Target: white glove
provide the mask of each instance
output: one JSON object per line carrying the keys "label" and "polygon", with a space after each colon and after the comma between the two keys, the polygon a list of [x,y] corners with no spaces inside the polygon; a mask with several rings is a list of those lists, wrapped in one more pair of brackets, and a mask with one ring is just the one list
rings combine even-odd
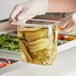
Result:
{"label": "white glove", "polygon": [[31,0],[27,1],[27,2],[16,5],[11,14],[9,19],[12,21],[26,21],[30,19],[31,19],[37,15],[42,15],[46,13],[48,8],[48,0]]}
{"label": "white glove", "polygon": [[63,30],[61,32],[65,33],[76,34],[76,13],[73,13],[73,14],[63,19],[65,20],[61,21],[60,26],[59,27]]}

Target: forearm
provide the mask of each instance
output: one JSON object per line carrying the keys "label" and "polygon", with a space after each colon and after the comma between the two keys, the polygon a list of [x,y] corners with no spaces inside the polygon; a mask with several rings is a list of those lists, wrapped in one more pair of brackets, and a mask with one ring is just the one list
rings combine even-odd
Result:
{"label": "forearm", "polygon": [[48,0],[48,8],[47,12],[71,12],[76,11],[76,0]]}

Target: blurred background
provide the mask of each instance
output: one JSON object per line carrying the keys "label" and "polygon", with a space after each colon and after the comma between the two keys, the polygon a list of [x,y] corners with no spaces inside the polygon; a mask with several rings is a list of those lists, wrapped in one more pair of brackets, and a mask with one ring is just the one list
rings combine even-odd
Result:
{"label": "blurred background", "polygon": [[[7,1],[3,0],[0,1],[0,20],[6,19],[9,18],[9,16],[12,10],[15,7],[15,5],[27,1],[27,0],[13,0],[13,1],[12,0],[7,0]],[[48,14],[46,14],[46,16],[40,16],[38,18],[47,18],[47,19],[60,19],[61,17],[64,17],[70,14],[70,13],[48,13]],[[12,2],[11,2],[12,1]],[[72,13],[72,12],[71,12]],[[50,15],[50,16],[49,16]],[[51,17],[51,18],[50,18]]]}

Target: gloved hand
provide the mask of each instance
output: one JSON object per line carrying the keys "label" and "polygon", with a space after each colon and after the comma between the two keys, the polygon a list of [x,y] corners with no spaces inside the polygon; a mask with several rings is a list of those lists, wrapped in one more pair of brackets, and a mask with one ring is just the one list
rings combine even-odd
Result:
{"label": "gloved hand", "polygon": [[76,13],[73,13],[73,14],[63,19],[59,25],[59,26],[62,30],[60,31],[64,33],[76,34]]}
{"label": "gloved hand", "polygon": [[31,19],[37,15],[42,15],[46,13],[48,8],[48,0],[28,0],[27,2],[16,5],[12,12],[11,11],[10,18],[9,17],[10,21],[22,21],[23,22],[28,20]]}

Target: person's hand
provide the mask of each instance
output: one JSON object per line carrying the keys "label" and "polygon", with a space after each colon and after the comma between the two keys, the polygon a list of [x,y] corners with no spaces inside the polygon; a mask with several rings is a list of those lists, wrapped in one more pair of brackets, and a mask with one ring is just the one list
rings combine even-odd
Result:
{"label": "person's hand", "polygon": [[62,29],[61,32],[64,33],[76,34],[76,13],[73,14],[63,19],[59,25],[60,28]]}
{"label": "person's hand", "polygon": [[31,0],[27,1],[27,2],[16,5],[12,12],[11,13],[9,18],[10,22],[15,21],[22,21],[23,22],[28,20],[31,19],[37,15],[42,15],[46,13],[48,8],[48,0]]}

